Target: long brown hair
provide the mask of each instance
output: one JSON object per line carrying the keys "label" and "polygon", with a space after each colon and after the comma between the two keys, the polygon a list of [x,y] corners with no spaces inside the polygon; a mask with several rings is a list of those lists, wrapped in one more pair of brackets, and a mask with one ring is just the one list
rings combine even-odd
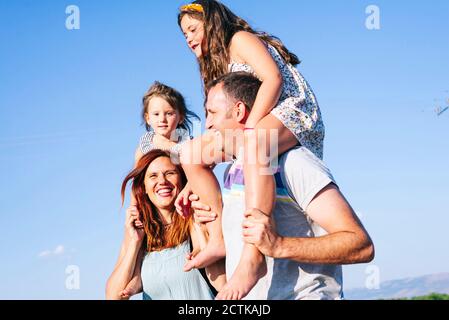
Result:
{"label": "long brown hair", "polygon": [[[172,223],[169,228],[165,228],[162,219],[153,203],[151,202],[146,193],[144,181],[147,169],[152,162],[158,158],[163,157],[170,159],[170,154],[164,151],[155,149],[144,155],[138,162],[135,168],[127,175],[122,184],[121,189],[122,205],[123,205],[127,183],[132,179],[132,188],[137,204],[137,210],[141,213],[143,221],[146,238],[146,250],[150,252],[153,251],[159,251],[166,248],[174,247],[182,243],[188,239],[190,227],[192,222],[190,218],[183,219],[179,214],[174,213],[172,219]],[[181,177],[182,188],[186,184],[187,180],[185,174],[180,165],[175,165]]]}
{"label": "long brown hair", "polygon": [[147,131],[151,131],[151,127],[146,122],[146,115],[148,112],[148,105],[150,101],[153,97],[159,97],[165,100],[171,107],[179,112],[181,119],[177,127],[188,131],[189,135],[192,135],[193,127],[192,119],[200,120],[199,116],[187,108],[184,97],[180,92],[175,89],[160,82],[155,81],[145,94],[142,100],[142,110],[141,115]]}
{"label": "long brown hair", "polygon": [[178,24],[181,28],[181,20],[186,15],[203,22],[204,30],[205,43],[202,48],[203,54],[198,60],[205,91],[207,83],[227,73],[230,60],[229,49],[230,42],[235,33],[241,31],[245,31],[256,35],[265,43],[272,45],[280,54],[287,64],[298,65],[300,61],[297,56],[288,50],[278,38],[267,33],[253,30],[247,22],[233,13],[229,8],[215,0],[197,0],[192,3],[202,6],[204,13],[192,8],[181,9],[181,11],[178,15]]}

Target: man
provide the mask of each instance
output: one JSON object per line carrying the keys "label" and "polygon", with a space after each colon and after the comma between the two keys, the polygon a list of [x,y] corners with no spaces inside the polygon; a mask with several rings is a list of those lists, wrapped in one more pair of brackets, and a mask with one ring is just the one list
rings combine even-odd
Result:
{"label": "man", "polygon": [[[258,79],[247,73],[230,73],[210,83],[206,104],[207,117],[206,128],[221,133],[224,153],[235,159],[226,172],[223,196],[223,231],[226,247],[226,275],[229,280],[237,266],[243,247],[243,241],[254,245],[266,256],[267,273],[245,297],[249,299],[343,299],[342,284],[342,264],[366,263],[374,259],[374,247],[372,241],[351,207],[340,191],[330,172],[320,160],[306,148],[300,147],[289,151],[279,157],[279,172],[275,175],[277,191],[276,202],[273,212],[269,215],[255,209],[245,212],[242,154],[245,122],[250,112],[261,83]],[[195,210],[195,219],[206,223],[213,220],[205,206],[198,201],[193,201],[192,206]],[[200,200],[192,194],[191,200]]]}

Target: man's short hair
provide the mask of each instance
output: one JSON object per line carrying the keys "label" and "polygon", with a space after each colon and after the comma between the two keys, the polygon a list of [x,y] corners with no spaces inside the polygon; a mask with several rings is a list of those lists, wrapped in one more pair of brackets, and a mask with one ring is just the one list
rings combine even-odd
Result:
{"label": "man's short hair", "polygon": [[[227,95],[229,99],[233,100],[234,103],[239,101],[243,103],[248,111],[251,111],[252,108],[256,99],[257,94],[262,83],[258,78],[251,74],[246,72],[231,72],[220,77],[208,83],[206,87],[208,93],[212,87],[222,84],[224,93]],[[207,102],[207,96],[206,98],[205,105]]]}

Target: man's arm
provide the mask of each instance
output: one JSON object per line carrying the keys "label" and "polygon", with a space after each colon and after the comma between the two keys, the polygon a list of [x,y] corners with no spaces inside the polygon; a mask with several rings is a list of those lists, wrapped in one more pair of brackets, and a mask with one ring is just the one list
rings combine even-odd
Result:
{"label": "man's arm", "polygon": [[274,222],[272,218],[257,210],[250,210],[245,214],[246,218],[243,224],[243,229],[244,240],[257,246],[262,253],[270,257],[295,260],[302,263],[319,264],[346,264],[365,263],[374,259],[374,246],[368,234],[350,206],[335,184],[331,183],[316,195],[307,207],[307,213],[310,218],[328,232],[326,236],[311,238],[296,238],[282,237],[277,234]]}

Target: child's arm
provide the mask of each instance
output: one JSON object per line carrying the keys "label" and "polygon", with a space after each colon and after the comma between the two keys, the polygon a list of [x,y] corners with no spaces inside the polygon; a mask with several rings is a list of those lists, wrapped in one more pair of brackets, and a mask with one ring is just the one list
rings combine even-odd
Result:
{"label": "child's arm", "polygon": [[160,149],[163,150],[169,150],[177,144],[176,142],[172,141],[171,140],[159,135],[155,134],[153,138],[153,143],[155,147]]}
{"label": "child's arm", "polygon": [[[141,150],[140,147],[141,146],[138,146],[135,152],[135,155],[134,168],[136,168],[138,162],[142,157],[144,155]],[[137,203],[132,190],[131,188],[130,201],[130,206],[136,205]]]}
{"label": "child's arm", "polygon": [[141,158],[144,154],[142,152],[140,148],[140,146],[138,146],[135,152],[135,158],[134,167],[136,167],[137,163]]}
{"label": "child's arm", "polygon": [[262,82],[262,84],[259,90],[251,112],[246,123],[246,127],[250,128],[254,128],[260,120],[270,113],[270,112],[276,105],[280,97],[283,81],[281,73],[276,63],[272,57],[264,43],[255,35],[244,31],[236,32],[231,41],[230,50],[230,54],[235,60],[239,60],[252,67],[252,68]]}

